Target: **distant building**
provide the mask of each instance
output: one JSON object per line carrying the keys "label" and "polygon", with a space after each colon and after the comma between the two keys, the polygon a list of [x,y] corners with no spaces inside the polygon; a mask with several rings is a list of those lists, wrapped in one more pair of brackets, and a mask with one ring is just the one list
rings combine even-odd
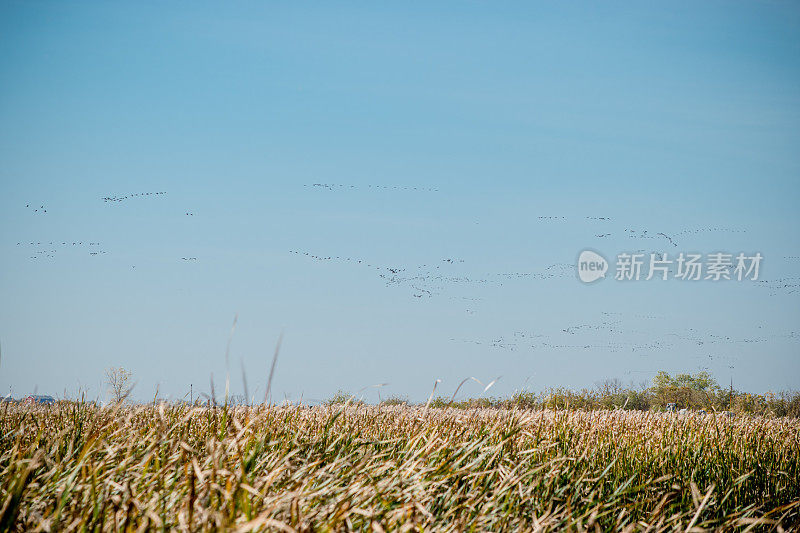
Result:
{"label": "distant building", "polygon": [[47,395],[30,395],[23,400],[28,403],[43,405],[48,405],[53,404],[57,401],[51,396]]}

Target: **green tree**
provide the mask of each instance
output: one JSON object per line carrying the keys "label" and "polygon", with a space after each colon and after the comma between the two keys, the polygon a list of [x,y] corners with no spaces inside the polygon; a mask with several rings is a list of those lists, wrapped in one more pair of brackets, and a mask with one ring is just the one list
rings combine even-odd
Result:
{"label": "green tree", "polygon": [[673,377],[665,371],[660,371],[653,379],[652,389],[657,404],[663,406],[669,403],[675,403],[680,407],[711,407],[715,401],[713,395],[719,391],[719,386],[712,376],[707,372],[703,371],[696,374],[678,374]]}

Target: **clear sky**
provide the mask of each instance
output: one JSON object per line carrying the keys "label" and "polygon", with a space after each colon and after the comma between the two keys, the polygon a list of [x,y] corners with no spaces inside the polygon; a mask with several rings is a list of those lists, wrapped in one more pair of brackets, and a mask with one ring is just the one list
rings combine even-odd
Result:
{"label": "clear sky", "polygon": [[[241,394],[244,367],[250,395],[262,399],[276,339],[285,334],[273,384],[273,399],[319,401],[341,389],[363,393],[368,400],[397,394],[424,401],[437,378],[445,395],[470,375],[485,383],[502,376],[488,395],[553,386],[588,387],[607,377],[639,384],[660,369],[678,373],[708,369],[720,382],[755,392],[800,387],[800,4],[786,1],[708,2],[360,2],[309,4],[298,2],[2,2],[0,8],[0,392],[103,396],[103,370],[120,365],[134,372],[137,398],[170,397],[225,388],[225,350],[234,317],[239,313],[228,362],[232,393]],[[759,282],[602,281],[582,285],[575,272],[576,257],[587,247],[612,260],[622,251],[762,253]],[[461,395],[478,396],[483,388],[470,382]]]}

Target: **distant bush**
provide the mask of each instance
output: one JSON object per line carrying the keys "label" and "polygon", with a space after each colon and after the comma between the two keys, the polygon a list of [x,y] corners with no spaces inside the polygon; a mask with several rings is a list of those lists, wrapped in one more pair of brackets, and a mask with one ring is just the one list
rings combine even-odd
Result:
{"label": "distant bush", "polygon": [[499,402],[493,398],[482,397],[480,398],[472,398],[454,402],[453,406],[458,408],[465,409],[487,408],[496,407],[499,405]]}
{"label": "distant bush", "polygon": [[429,402],[429,406],[433,408],[441,408],[448,407],[451,403],[449,398],[445,398],[438,395]]}
{"label": "distant bush", "polygon": [[438,396],[432,399],[430,403],[430,407],[435,408],[441,408],[448,407],[460,409],[470,409],[483,408],[500,407],[500,401],[492,398],[488,398],[484,397],[480,398],[471,398],[459,400]]}
{"label": "distant bush", "polygon": [[324,402],[326,405],[351,404],[363,404],[364,402],[348,392],[343,390],[339,390],[335,395]]}
{"label": "distant bush", "polygon": [[800,391],[785,391],[780,393],[773,403],[773,413],[777,416],[784,416],[800,418]]}
{"label": "distant bush", "polygon": [[607,380],[600,382],[592,389],[584,389],[577,391],[562,387],[545,389],[541,392],[519,391],[507,399],[475,398],[452,401],[448,398],[439,396],[430,401],[430,407],[437,408],[448,407],[462,409],[500,407],[509,409],[608,410],[665,411],[670,403],[678,409],[701,410],[722,412],[728,411],[744,415],[790,417],[800,418],[800,391],[786,391],[778,393],[754,394],[720,387],[710,374],[703,372],[695,374],[678,374],[673,376],[665,372],[659,372],[650,385],[644,383],[638,388],[626,387],[618,380]]}
{"label": "distant bush", "polygon": [[395,405],[408,405],[409,403],[408,397],[393,396],[386,399],[381,402],[384,405],[392,406]]}
{"label": "distant bush", "polygon": [[509,399],[502,402],[502,406],[506,408],[527,409],[535,409],[541,407],[535,393],[526,391],[520,391],[522,392],[517,392]]}

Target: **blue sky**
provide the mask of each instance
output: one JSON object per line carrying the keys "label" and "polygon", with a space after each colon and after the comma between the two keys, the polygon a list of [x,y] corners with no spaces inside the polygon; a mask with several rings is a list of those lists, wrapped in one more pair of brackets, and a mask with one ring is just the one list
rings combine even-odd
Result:
{"label": "blue sky", "polygon": [[[677,372],[711,371],[720,382],[753,391],[799,388],[800,262],[800,6],[791,2],[618,3],[356,2],[314,6],[290,3],[3,2],[0,10],[0,392],[103,395],[103,368],[122,365],[135,373],[135,397],[172,396],[225,387],[225,346],[234,316],[239,313],[228,364],[233,393],[241,394],[243,366],[251,395],[262,398],[273,350],[281,331],[284,339],[273,387],[273,399],[318,401],[341,389],[363,391],[369,401],[392,394],[424,400],[436,378],[447,395],[466,377],[497,381],[491,395],[552,386],[589,387],[605,377],[640,383],[660,369]],[[621,251],[762,253],[761,282],[578,282],[573,267],[579,251],[594,248],[611,260]],[[168,193],[105,203],[101,198],[158,191]],[[471,383],[462,394],[479,395],[482,388]],[[675,248],[654,234],[672,235]]]}

